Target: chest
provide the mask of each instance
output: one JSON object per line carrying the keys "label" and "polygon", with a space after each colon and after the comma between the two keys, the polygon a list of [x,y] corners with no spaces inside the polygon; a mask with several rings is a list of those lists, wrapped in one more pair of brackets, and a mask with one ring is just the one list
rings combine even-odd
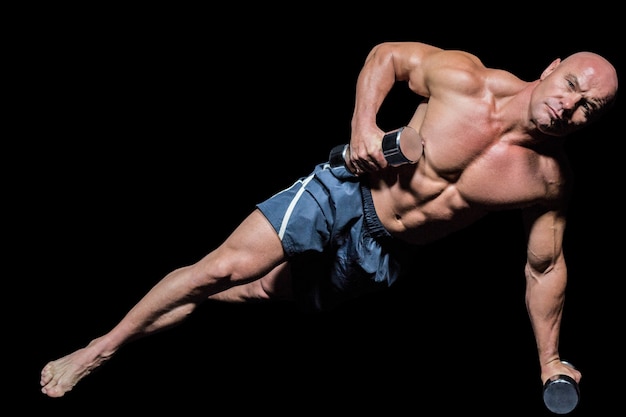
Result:
{"label": "chest", "polygon": [[493,115],[493,108],[480,101],[469,101],[465,103],[456,102],[452,108],[448,102],[446,107],[436,102],[429,104],[427,113],[420,126],[419,132],[424,142],[424,151],[428,158],[430,166],[440,175],[452,181],[456,181],[456,177],[494,145],[501,141],[506,132],[504,127]]}
{"label": "chest", "polygon": [[446,102],[430,100],[426,114],[419,126],[419,131],[424,141],[424,160],[412,184],[414,190],[428,187],[423,194],[434,198],[445,190],[458,195],[466,202],[493,207],[522,206],[544,198],[552,198],[560,192],[562,173],[559,165],[552,156],[539,153],[523,143],[533,139],[503,121],[509,119],[498,112],[496,104],[489,100],[479,100],[457,97]]}
{"label": "chest", "polygon": [[537,154],[525,148],[504,143],[500,143],[490,147],[470,161],[462,171],[453,185],[465,201],[492,207],[520,207],[540,200],[544,201],[559,197],[562,187],[562,177],[558,166],[552,158]]}

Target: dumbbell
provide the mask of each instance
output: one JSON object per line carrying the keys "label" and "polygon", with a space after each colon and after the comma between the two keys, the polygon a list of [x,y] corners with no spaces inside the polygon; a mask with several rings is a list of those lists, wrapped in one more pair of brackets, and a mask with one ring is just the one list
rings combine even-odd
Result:
{"label": "dumbbell", "polygon": [[[418,132],[409,126],[405,126],[386,133],[383,137],[382,144],[382,148],[385,158],[390,165],[395,166],[406,164],[413,164],[417,162],[421,156],[423,151],[423,146],[421,138]],[[346,162],[349,158],[349,144],[341,144],[332,148],[329,157],[329,163],[331,167],[343,166],[347,166]]]}
{"label": "dumbbell", "polygon": [[[559,374],[548,379],[544,385],[543,390],[543,398],[545,406],[552,412],[556,414],[566,414],[575,409],[579,401],[580,396],[580,392],[578,384],[575,380],[567,375]],[[563,361],[561,362],[567,365],[573,367],[570,363]]]}

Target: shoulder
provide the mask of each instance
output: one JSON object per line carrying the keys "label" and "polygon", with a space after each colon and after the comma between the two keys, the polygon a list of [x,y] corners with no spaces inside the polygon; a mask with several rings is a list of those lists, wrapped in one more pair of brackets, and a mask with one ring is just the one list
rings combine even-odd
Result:
{"label": "shoulder", "polygon": [[432,53],[429,59],[429,64],[441,67],[446,67],[458,69],[464,69],[470,71],[481,71],[487,69],[479,57],[469,52],[458,50],[441,50],[436,53]]}
{"label": "shoulder", "polygon": [[429,88],[430,94],[437,94],[437,86],[442,88],[439,92],[449,93],[454,92],[476,97],[493,97],[494,99],[514,96],[528,84],[512,73],[503,69],[488,67],[475,55],[463,51],[447,50],[430,56],[424,63],[424,79]]}
{"label": "shoulder", "polygon": [[488,82],[492,76],[496,75],[491,69],[487,68],[477,56],[467,52],[455,50],[443,50],[427,56],[423,60],[421,70],[426,84],[431,95],[435,95],[439,92],[461,92],[464,94],[481,94],[484,88],[488,86]]}

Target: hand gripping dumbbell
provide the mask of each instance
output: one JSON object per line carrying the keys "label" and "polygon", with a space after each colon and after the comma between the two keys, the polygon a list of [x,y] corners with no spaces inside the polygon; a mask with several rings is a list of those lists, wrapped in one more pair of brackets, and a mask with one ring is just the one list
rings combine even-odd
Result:
{"label": "hand gripping dumbbell", "polygon": [[[580,391],[577,382],[572,378],[566,375],[559,374],[548,379],[544,385],[543,390],[543,397],[544,403],[549,410],[556,414],[566,414],[572,411],[578,404],[580,396]],[[573,367],[570,363],[563,361],[561,362],[567,365]]]}
{"label": "hand gripping dumbbell", "polygon": [[[382,148],[385,158],[390,165],[395,166],[406,164],[415,164],[420,158],[423,151],[423,145],[419,133],[414,129],[408,126],[405,126],[400,128],[386,133],[383,138],[382,143]],[[331,167],[335,167],[343,165],[347,167],[347,162],[349,158],[349,144],[344,144],[333,147],[329,156],[329,163]]]}

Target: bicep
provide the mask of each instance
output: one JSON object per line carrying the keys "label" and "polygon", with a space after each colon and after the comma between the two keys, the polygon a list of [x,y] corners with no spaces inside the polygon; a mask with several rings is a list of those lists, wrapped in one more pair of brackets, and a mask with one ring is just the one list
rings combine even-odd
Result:
{"label": "bicep", "polygon": [[544,210],[540,208],[524,209],[523,216],[527,242],[527,259],[530,267],[539,271],[544,271],[553,266],[562,256],[563,242],[566,220],[564,213],[558,210]]}

